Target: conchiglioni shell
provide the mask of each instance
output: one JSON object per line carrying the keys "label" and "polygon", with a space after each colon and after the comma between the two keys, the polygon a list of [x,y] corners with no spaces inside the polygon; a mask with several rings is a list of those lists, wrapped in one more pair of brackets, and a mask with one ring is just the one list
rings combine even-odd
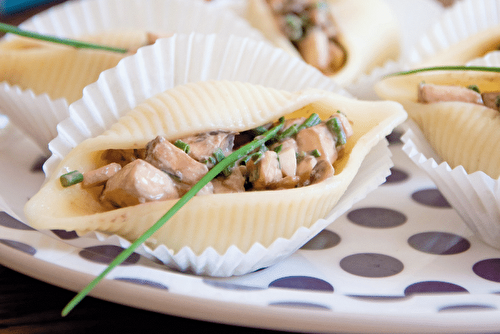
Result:
{"label": "conchiglioni shell", "polygon": [[500,149],[500,116],[499,112],[478,104],[459,102],[441,102],[425,104],[417,102],[418,92],[418,85],[422,82],[446,85],[456,85],[466,87],[470,85],[477,85],[481,92],[500,91],[500,73],[468,70],[428,71],[411,74],[390,76],[375,85],[375,89],[380,97],[402,103],[409,116],[419,127],[437,154],[453,168],[462,165],[469,174],[480,170],[496,180],[500,175],[500,155],[496,154]]}
{"label": "conchiglioni shell", "polygon": [[[386,2],[378,0],[341,0],[333,1],[328,2],[340,34],[340,41],[347,53],[347,60],[343,67],[330,77],[336,81],[339,85],[344,86],[350,83],[361,75],[369,72],[373,69],[382,65],[387,61],[397,59],[400,53],[400,38],[399,27],[395,16],[390,7]],[[293,55],[300,57],[299,53],[289,40],[281,33],[265,0],[249,0],[246,16],[247,20],[264,34],[272,43]]]}
{"label": "conchiglioni shell", "polygon": [[328,213],[333,208],[356,174],[364,158],[372,148],[406,118],[406,114],[399,104],[392,102],[363,102],[350,99],[334,93],[311,89],[292,93],[246,83],[209,81],[188,84],[171,89],[152,97],[132,110],[102,135],[85,140],[69,153],[37,194],[29,200],[25,208],[26,217],[32,226],[39,229],[60,229],[85,231],[102,231],[119,235],[129,240],[134,240],[161,217],[177,200],[147,203],[106,212],[96,198],[98,194],[82,190],[79,185],[62,189],[58,179],[61,174],[74,169],[84,171],[101,165],[101,151],[108,148],[125,148],[142,147],[158,134],[163,134],[172,139],[195,133],[219,129],[241,131],[275,120],[283,115],[302,116],[316,111],[323,119],[341,109],[353,123],[354,134],[347,143],[344,154],[335,165],[336,172],[335,176],[319,184],[297,189],[197,196],[192,199],[147,242],[148,246],[154,248],[162,243],[175,253],[184,247],[190,247],[196,255],[211,247],[220,254],[224,254],[232,245],[244,252],[257,242],[266,247],[278,238],[290,238],[299,227],[308,227]]}
{"label": "conchiglioni shell", "polygon": [[[47,42],[41,42],[26,38],[15,38],[0,43],[0,65],[1,70],[0,82],[6,82],[11,85],[16,86],[24,90],[31,90],[35,95],[47,94],[52,100],[64,98],[69,104],[81,98],[84,87],[97,80],[101,72],[117,65],[119,61],[131,53],[120,53],[90,49],[81,49],[63,46]],[[123,31],[112,31],[92,36],[85,36],[78,39],[109,46],[134,50],[147,44],[147,33],[143,31]]]}

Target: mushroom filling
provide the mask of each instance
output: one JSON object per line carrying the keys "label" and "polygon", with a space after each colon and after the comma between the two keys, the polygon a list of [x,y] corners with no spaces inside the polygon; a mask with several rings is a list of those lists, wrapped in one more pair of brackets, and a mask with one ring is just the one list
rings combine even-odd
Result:
{"label": "mushroom filling", "polygon": [[448,101],[456,101],[479,104],[495,110],[500,111],[500,91],[485,92],[481,92],[477,86],[471,85],[467,87],[459,86],[421,83],[418,88],[418,102],[423,103],[430,103]]}
{"label": "mushroom filling", "polygon": [[344,64],[346,60],[346,53],[345,49],[341,44],[338,30],[328,4],[326,1],[308,0],[266,0],[272,11],[281,32],[289,39],[299,52],[303,59],[309,64],[315,67],[328,76],[338,71]]}
{"label": "mushroom filling", "polygon": [[[251,141],[273,125],[270,124],[240,133],[224,131],[213,131],[171,141],[162,136],[158,136],[141,149],[110,149],[103,151],[102,159],[106,162],[102,167],[82,173],[75,171],[62,175],[60,179],[63,186],[69,186],[80,182],[83,189],[101,187],[99,199],[102,204],[111,208],[125,207],[147,202],[179,198],[203,177],[212,167],[239,147]],[[272,139],[225,170],[207,184],[198,194],[234,193],[238,192],[295,188],[317,183],[335,175],[333,164],[341,154],[347,140],[354,132],[345,114],[339,112],[323,122],[316,113],[306,118],[287,119],[282,130]]]}

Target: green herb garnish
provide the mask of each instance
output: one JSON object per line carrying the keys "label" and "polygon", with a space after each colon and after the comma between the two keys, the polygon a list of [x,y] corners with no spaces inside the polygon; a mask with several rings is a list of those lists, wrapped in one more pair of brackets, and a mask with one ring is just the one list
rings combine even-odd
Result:
{"label": "green herb garnish", "polygon": [[62,316],[66,316],[104,277],[113,269],[124,261],[142,244],[149,238],[160,228],[178,211],[207,184],[218,175],[226,168],[240,159],[246,156],[275,136],[282,128],[284,124],[284,118],[282,117],[277,125],[265,133],[260,137],[245,145],[233,152],[217,164],[211,169],[188,191],[153,225],[128,247],[119,254],[108,266],[102,273],[95,278],[68,303],[62,311]]}
{"label": "green herb garnish", "polygon": [[190,151],[190,146],[186,143],[179,139],[175,141],[174,145],[186,153],[189,153]]}
{"label": "green herb garnish", "polygon": [[386,75],[386,77],[394,76],[405,75],[423,72],[436,71],[451,71],[455,70],[460,71],[472,71],[495,72],[500,72],[500,67],[494,67],[472,66],[438,66],[434,67],[421,68],[405,71],[397,72]]}
{"label": "green herb garnish", "polygon": [[344,145],[345,144],[347,140],[346,135],[341,122],[339,118],[337,117],[332,117],[325,123],[328,128],[337,138],[336,146]]}
{"label": "green herb garnish", "polygon": [[76,170],[67,173],[60,176],[60,182],[63,187],[68,187],[74,185],[83,181],[83,174]]}
{"label": "green herb garnish", "polygon": [[53,36],[41,34],[24,30],[21,29],[15,26],[0,22],[0,31],[7,33],[12,33],[17,35],[31,38],[40,40],[62,44],[78,48],[82,48],[97,49],[106,51],[110,51],[120,53],[127,53],[128,49],[110,47],[110,46],[101,45],[65,38],[61,38]]}
{"label": "green herb garnish", "polygon": [[474,85],[472,85],[467,86],[467,88],[474,91],[478,93],[481,93],[479,88],[478,86],[473,84]]}
{"label": "green herb garnish", "polygon": [[317,113],[312,113],[298,128],[297,130],[299,131],[303,129],[311,127],[317,125],[321,123],[321,119]]}

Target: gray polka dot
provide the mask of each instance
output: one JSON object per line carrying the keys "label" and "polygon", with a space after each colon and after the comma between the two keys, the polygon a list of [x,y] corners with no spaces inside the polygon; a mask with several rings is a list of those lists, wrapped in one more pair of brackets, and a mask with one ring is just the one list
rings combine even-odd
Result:
{"label": "gray polka dot", "polygon": [[428,206],[440,208],[451,208],[451,206],[438,189],[434,188],[426,189],[417,191],[412,194],[412,199],[416,202]]}
{"label": "gray polka dot", "polygon": [[[90,261],[99,263],[108,264],[112,262],[123,250],[123,248],[117,246],[111,245],[101,245],[99,246],[88,247],[79,251],[79,255],[83,258]],[[122,265],[134,264],[139,261],[140,255],[136,253],[132,253],[126,260],[122,262]]]}
{"label": "gray polka dot", "polygon": [[415,234],[408,239],[408,243],[414,248],[418,250],[426,253],[444,255],[458,254],[467,251],[470,247],[470,242],[466,239],[460,236],[454,234],[442,232],[425,232],[423,233]]}
{"label": "gray polka dot", "polygon": [[21,230],[34,230],[34,229],[27,225],[12,217],[8,214],[4,212],[0,212],[0,226],[3,226],[9,228]]}
{"label": "gray polka dot", "polygon": [[480,277],[490,281],[499,282],[500,284],[500,258],[493,258],[489,259],[486,259],[478,262],[473,265],[473,272]]}
{"label": "gray polka dot", "polygon": [[141,285],[149,286],[150,287],[161,289],[168,290],[168,287],[160,283],[144,279],[125,277],[116,277],[118,278],[114,278],[114,280],[127,282],[136,284]]}
{"label": "gray polka dot", "polygon": [[302,250],[320,250],[325,249],[332,248],[339,244],[341,240],[340,236],[332,231],[326,230],[323,230],[301,247]]}
{"label": "gray polka dot", "polygon": [[249,291],[260,290],[265,290],[265,288],[250,286],[232,283],[221,281],[212,280],[208,279],[204,279],[203,282],[208,285],[218,288],[229,290]]}
{"label": "gray polka dot", "polygon": [[302,290],[309,290],[333,292],[334,290],[333,286],[329,283],[321,279],[307,276],[291,276],[282,278],[272,281],[269,287],[280,288],[286,288]]}
{"label": "gray polka dot", "polygon": [[391,174],[387,177],[385,183],[383,184],[390,184],[399,183],[403,182],[409,178],[409,174],[406,172],[397,168],[393,168],[395,167],[391,168]]}
{"label": "gray polka dot", "polygon": [[496,307],[489,305],[482,305],[471,304],[467,305],[460,305],[446,306],[439,309],[438,312],[464,312],[477,311],[492,310],[496,310]]}
{"label": "gray polka dot", "polygon": [[17,250],[21,251],[30,255],[34,255],[37,252],[35,248],[27,244],[20,242],[11,240],[1,239],[0,238],[0,243],[10,247]]}
{"label": "gray polka dot", "polygon": [[374,253],[361,253],[348,256],[344,258],[339,262],[342,269],[349,273],[359,276],[375,278],[382,277],[386,277],[398,274],[404,269],[403,263],[393,257],[387,255]]}
{"label": "gray polka dot", "polygon": [[53,230],[51,231],[61,239],[65,240],[74,239],[78,238],[77,232],[73,231],[57,230]]}
{"label": "gray polka dot", "polygon": [[365,227],[376,228],[391,228],[399,226],[403,224],[407,221],[407,217],[402,213],[398,211],[390,209],[385,208],[373,207],[362,208],[353,210],[348,213],[347,217],[350,221],[354,223]]}
{"label": "gray polka dot", "polygon": [[468,292],[466,289],[458,285],[446,282],[438,281],[427,281],[415,283],[407,287],[404,292],[406,296],[418,293],[451,293],[464,292]]}
{"label": "gray polka dot", "polygon": [[331,308],[327,306],[314,303],[306,302],[299,302],[288,301],[284,302],[275,302],[268,304],[271,306],[287,307],[296,308],[316,309],[319,310],[331,310]]}

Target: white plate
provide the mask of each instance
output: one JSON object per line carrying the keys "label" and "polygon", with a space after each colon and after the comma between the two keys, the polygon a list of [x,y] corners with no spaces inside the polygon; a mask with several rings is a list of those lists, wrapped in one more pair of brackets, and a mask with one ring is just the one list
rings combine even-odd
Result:
{"label": "white plate", "polygon": [[[443,206],[431,180],[402,152],[400,143],[390,145],[394,156],[395,176],[408,176],[397,182],[389,182],[373,192],[314,239],[314,249],[302,249],[275,266],[243,276],[217,279],[175,272],[141,256],[133,259],[134,265],[120,265],[91,293],[95,297],[135,307],[173,315],[237,325],[262,327],[272,329],[314,332],[326,331],[353,332],[458,333],[486,332],[500,329],[500,250],[489,247],[474,236],[451,208]],[[116,246],[93,248],[100,245],[100,241],[89,239],[65,239],[52,232],[44,233],[29,229],[5,213],[0,213],[0,262],[7,267],[52,284],[75,291],[80,290],[106,266],[97,262],[100,256],[113,255]],[[5,210],[13,215],[21,210],[26,198],[38,188],[43,180],[42,173],[29,171],[41,152],[27,139],[10,132],[14,140],[0,151],[0,195],[4,197],[8,191],[10,206]],[[349,218],[350,214],[355,216],[372,226],[355,225]],[[430,204],[411,198],[420,192]],[[425,293],[410,294],[420,287]],[[447,250],[447,242],[450,254],[438,254]],[[451,236],[456,236],[454,249]]]}

